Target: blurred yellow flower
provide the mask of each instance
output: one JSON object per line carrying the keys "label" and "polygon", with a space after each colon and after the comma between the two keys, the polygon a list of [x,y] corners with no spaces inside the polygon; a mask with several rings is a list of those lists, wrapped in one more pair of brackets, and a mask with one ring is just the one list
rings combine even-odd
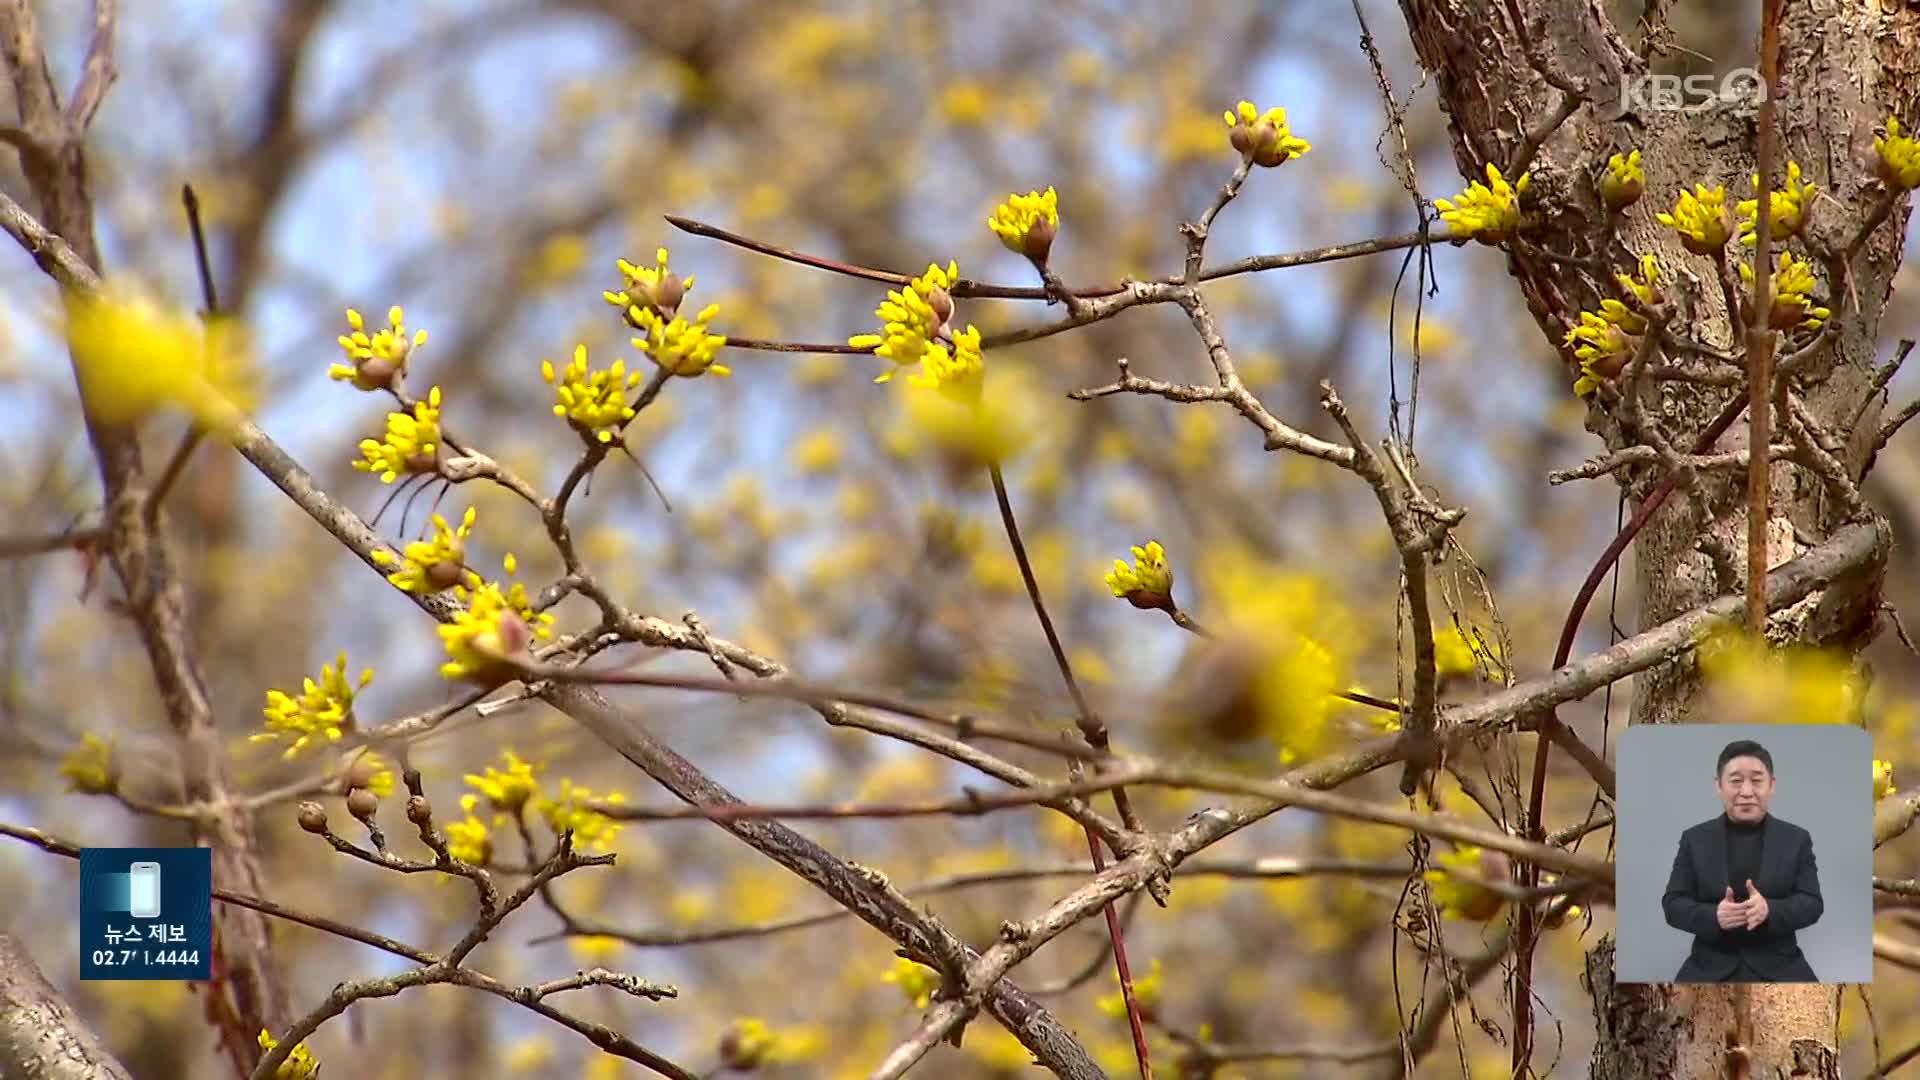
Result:
{"label": "blurred yellow flower", "polygon": [[320,681],[306,677],[300,697],[295,698],[277,689],[269,689],[264,713],[267,731],[250,736],[253,742],[290,740],[291,744],[282,756],[289,760],[316,740],[337,741],[354,723],[353,704],[357,691],[366,687],[374,676],[371,668],[362,671],[357,687],[348,683],[346,651],[342,650],[334,663],[323,665]]}
{"label": "blurred yellow flower", "polygon": [[68,779],[68,790],[84,794],[106,794],[117,790],[120,777],[120,770],[112,744],[91,733],[84,733],[81,745],[68,753],[62,760],[58,773]]}
{"label": "blurred yellow flower", "polygon": [[107,424],[130,424],[162,408],[182,411],[203,427],[224,432],[240,422],[254,403],[252,356],[243,329],[230,319],[218,318],[207,324],[188,312],[171,309],[145,296],[114,285],[101,294],[76,294],[69,303],[65,328],[86,409]]}

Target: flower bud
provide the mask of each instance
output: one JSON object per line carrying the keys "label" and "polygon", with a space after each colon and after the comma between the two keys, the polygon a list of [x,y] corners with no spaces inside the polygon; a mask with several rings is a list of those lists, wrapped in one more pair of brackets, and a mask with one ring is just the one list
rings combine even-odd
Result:
{"label": "flower bud", "polygon": [[349,791],[369,787],[375,775],[380,771],[376,763],[364,754],[354,760],[346,773],[345,786]]}
{"label": "flower bud", "polygon": [[1022,252],[1037,266],[1045,266],[1049,257],[1051,246],[1057,234],[1057,226],[1043,215],[1036,217],[1028,229],[1023,242]]}
{"label": "flower bud", "polygon": [[954,311],[953,298],[945,288],[935,285],[927,295],[927,300],[933,312],[934,318],[933,328],[936,332],[950,320]]}
{"label": "flower bud", "polygon": [[374,391],[394,389],[395,376],[402,370],[402,362],[384,357],[376,356],[365,359],[357,364],[352,382],[356,388],[366,391]]}
{"label": "flower bud", "polygon": [[364,788],[356,788],[347,795],[346,803],[349,813],[360,821],[370,823],[378,809],[379,799],[372,792]]}
{"label": "flower bud", "polygon": [[324,834],[328,827],[327,815],[323,807],[317,802],[309,800],[300,803],[297,810],[297,821],[303,830],[316,834]]}
{"label": "flower bud", "polygon": [[432,809],[429,801],[424,795],[411,795],[407,801],[405,811],[408,821],[417,826],[425,826],[431,823]]}
{"label": "flower bud", "polygon": [[1638,176],[1623,177],[1610,171],[1602,176],[1600,187],[1603,200],[1608,209],[1616,211],[1623,210],[1641,198],[1645,190],[1644,181]]}

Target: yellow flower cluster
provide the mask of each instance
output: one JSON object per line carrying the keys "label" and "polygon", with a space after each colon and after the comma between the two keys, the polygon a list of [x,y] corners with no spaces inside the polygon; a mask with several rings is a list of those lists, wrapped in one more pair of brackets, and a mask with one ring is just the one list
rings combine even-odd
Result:
{"label": "yellow flower cluster", "polygon": [[454,859],[477,866],[484,866],[491,860],[492,844],[488,825],[473,813],[480,797],[469,793],[461,797],[461,806],[466,815],[463,821],[449,823],[446,828],[449,853]]}
{"label": "yellow flower cluster", "polygon": [[1672,212],[1661,212],[1656,215],[1658,221],[1674,229],[1679,235],[1682,244],[1688,251],[1699,255],[1714,256],[1722,251],[1730,235],[1725,199],[1724,185],[1709,188],[1697,183],[1692,191],[1682,190]]}
{"label": "yellow flower cluster", "polygon": [[[1809,262],[1795,259],[1790,252],[1782,251],[1777,257],[1774,271],[1769,280],[1770,297],[1768,323],[1772,329],[1784,331],[1796,328],[1819,329],[1831,315],[1830,308],[1818,305],[1812,294],[1816,283]],[[1751,266],[1743,261],[1739,266],[1741,277],[1751,287],[1755,275]]]}
{"label": "yellow flower cluster", "polygon": [[1057,193],[1050,185],[1044,192],[1030,192],[1025,195],[1014,194],[997,206],[987,224],[1008,250],[1027,257],[1037,266],[1045,266],[1058,228]]}
{"label": "yellow flower cluster", "polygon": [[1477,674],[1482,663],[1495,664],[1499,658],[1499,649],[1496,643],[1482,641],[1465,633],[1457,626],[1450,624],[1435,630],[1434,637],[1437,674],[1443,679],[1471,678]]}
{"label": "yellow flower cluster", "polygon": [[[683,377],[697,377],[709,372],[722,377],[730,374],[730,368],[715,362],[718,350],[726,345],[726,337],[709,333],[709,325],[719,312],[719,305],[708,305],[690,321],[678,314],[678,309],[695,280],[693,274],[682,280],[669,268],[669,251],[663,247],[656,250],[656,265],[649,269],[619,258],[615,264],[626,280],[623,290],[603,292],[603,299],[621,310],[627,323],[642,334],[631,342],[667,373]],[[576,362],[584,369],[582,353],[576,350]],[[607,424],[623,422],[630,414]]]}
{"label": "yellow flower cluster", "polygon": [[1739,628],[1725,628],[1710,636],[1698,649],[1698,662],[1709,690],[1716,698],[1714,714],[1728,722],[1788,723],[1856,723],[1864,705],[1866,685],[1862,676],[1845,653],[1808,646],[1774,647]]}
{"label": "yellow flower cluster", "polygon": [[[432,538],[406,544],[401,568],[388,574],[389,581],[403,591],[426,595],[464,584],[471,588],[481,585],[480,575],[465,565],[466,543],[476,519],[477,509],[469,506],[457,531],[437,512],[430,517],[435,530]],[[383,547],[373,552],[373,561],[383,567],[396,562],[396,555]]]}
{"label": "yellow flower cluster", "polygon": [[625,796],[617,792],[597,796],[586,787],[575,785],[570,779],[561,778],[557,797],[537,796],[533,808],[545,820],[556,835],[566,832],[573,833],[575,848],[584,851],[608,851],[623,825],[612,819],[592,807],[593,802],[617,806],[625,801]]}
{"label": "yellow flower cluster", "polygon": [[251,735],[251,741],[260,742],[288,739],[293,740],[283,756],[289,760],[316,740],[335,741],[340,739],[344,730],[353,727],[353,702],[357,692],[371,682],[374,673],[370,668],[362,671],[357,686],[348,684],[346,652],[342,650],[334,663],[324,665],[318,682],[306,677],[300,697],[295,698],[278,689],[269,689],[264,714],[267,731]]}
{"label": "yellow flower cluster", "polygon": [[719,1056],[724,1067],[733,1071],[750,1072],[763,1067],[803,1063],[818,1057],[826,1050],[827,1042],[824,1033],[818,1028],[807,1026],[779,1029],[758,1018],[746,1017],[734,1021],[721,1038]]}
{"label": "yellow flower cluster", "polygon": [[1897,790],[1893,777],[1893,768],[1891,762],[1875,758],[1872,768],[1873,797],[1875,801],[1891,797]]}
{"label": "yellow flower cluster", "polygon": [[115,756],[112,744],[91,733],[84,733],[81,745],[63,757],[59,770],[60,775],[67,779],[69,790],[84,794],[108,794],[117,790],[120,778],[120,768]]}
{"label": "yellow flower cluster", "polygon": [[[932,344],[940,337],[953,313],[953,300],[949,291],[958,279],[957,262],[950,261],[946,269],[931,263],[924,275],[910,280],[904,288],[890,292],[874,313],[883,323],[881,334],[857,334],[849,338],[849,346],[867,349],[903,368],[920,363]],[[876,378],[876,382],[888,382],[894,373],[889,369]]]}
{"label": "yellow flower cluster", "polygon": [[1501,894],[1487,887],[1486,882],[1505,882],[1509,880],[1510,862],[1503,853],[1486,851],[1476,846],[1460,846],[1451,851],[1438,854],[1434,860],[1440,867],[1424,872],[1433,901],[1445,917],[1483,922],[1492,919],[1503,907],[1505,899]]}
{"label": "yellow flower cluster", "polygon": [[114,286],[99,295],[76,295],[68,308],[67,335],[84,404],[94,417],[111,424],[133,423],[162,408],[183,411],[204,427],[225,431],[237,423],[253,398],[251,359],[243,333],[236,323],[221,318],[204,327],[192,314],[164,307],[150,298]]}
{"label": "yellow flower cluster", "polygon": [[[494,582],[484,582],[478,586],[454,585],[455,596],[464,602],[464,609],[437,629],[450,657],[441,667],[443,678],[463,678],[494,685],[513,677],[512,659],[525,657],[533,642],[548,640],[555,617],[549,612],[535,613],[523,585],[516,581],[509,590]],[[509,553],[505,560],[508,574],[512,574],[516,566],[513,554]]]}
{"label": "yellow flower cluster", "polygon": [[603,443],[613,442],[612,429],[633,418],[635,410],[626,400],[626,391],[641,383],[642,377],[638,372],[628,375],[623,360],[616,360],[608,369],[594,370],[589,368],[586,344],[576,345],[572,359],[565,368],[557,371],[551,361],[542,360],[541,369],[544,380],[555,387],[556,401],[552,411]]}
{"label": "yellow flower cluster", "polygon": [[[1801,165],[1789,160],[1784,184],[1770,193],[1769,232],[1772,242],[1788,239],[1801,231],[1818,192],[1817,186],[1803,180]],[[1738,228],[1740,242],[1750,246],[1755,243],[1757,233],[1758,197],[1741,201],[1735,207],[1740,217]],[[1761,183],[1756,173],[1751,176],[1756,193]]]}
{"label": "yellow flower cluster", "polygon": [[538,766],[521,758],[516,752],[509,748],[503,751],[502,759],[507,768],[503,771],[497,770],[491,765],[486,766],[484,775],[466,774],[463,781],[484,796],[495,811],[507,815],[516,814],[539,793],[539,783],[533,775]]}
{"label": "yellow flower cluster", "polygon": [[1600,181],[1600,190],[1604,204],[1611,210],[1622,210],[1639,199],[1645,191],[1645,174],[1640,162],[1641,150],[1635,149],[1625,155],[1615,153],[1609,159]]}
{"label": "yellow flower cluster", "polygon": [[616,260],[616,267],[627,280],[624,290],[603,292],[604,299],[622,311],[636,329],[643,329],[633,308],[651,309],[670,318],[695,282],[695,274],[681,280],[669,268],[669,252],[664,246],[656,250],[656,266],[652,268],[639,267],[622,258]]}
{"label": "yellow flower cluster", "polygon": [[1224,667],[1203,692],[1213,701],[1198,711],[1197,724],[1215,736],[1232,742],[1263,735],[1277,747],[1283,765],[1312,756],[1322,746],[1338,701],[1334,691],[1349,684],[1346,672],[1350,664],[1344,649],[1359,636],[1352,616],[1321,582],[1310,574],[1286,571],[1246,556],[1227,553],[1201,564],[1205,595],[1218,599],[1218,615],[1212,616]]}
{"label": "yellow flower cluster", "polygon": [[1530,187],[1530,173],[1522,175],[1515,184],[1509,184],[1495,163],[1486,164],[1486,182],[1475,181],[1454,200],[1438,199],[1434,204],[1442,211],[1441,217],[1450,227],[1453,237],[1472,238],[1489,245],[1498,245],[1518,232],[1521,221],[1519,199]]}
{"label": "yellow flower cluster", "polygon": [[1135,562],[1131,567],[1123,560],[1115,559],[1114,567],[1103,579],[1115,598],[1126,598],[1134,607],[1145,609],[1170,609],[1172,605],[1173,572],[1167,562],[1163,546],[1156,540],[1150,540],[1144,545],[1130,548]]}
{"label": "yellow flower cluster", "polygon": [[[1639,336],[1647,330],[1646,320],[1624,302],[1610,298],[1603,300],[1599,311],[1581,311],[1577,325],[1570,328],[1562,344],[1572,350],[1580,372],[1573,388],[1577,396],[1587,397],[1602,383],[1619,375],[1639,344]],[[1616,280],[1643,305],[1654,305],[1664,300],[1658,286],[1660,270],[1655,256],[1645,255],[1640,258],[1638,274],[1616,273]]]}
{"label": "yellow flower cluster", "polygon": [[348,359],[348,364],[333,364],[329,370],[329,378],[351,382],[358,390],[373,391],[395,388],[413,351],[426,343],[427,333],[424,329],[416,332],[411,339],[407,336],[402,308],[397,305],[390,308],[388,314],[389,326],[368,333],[362,315],[353,308],[346,311],[350,332],[337,338]]}
{"label": "yellow flower cluster", "polygon": [[1285,109],[1277,106],[1262,112],[1250,101],[1243,100],[1223,115],[1229,131],[1230,145],[1252,164],[1264,167],[1276,167],[1311,150],[1311,143],[1294,136],[1290,130]]}
{"label": "yellow flower cluster", "polygon": [[729,376],[731,369],[715,362],[718,350],[727,343],[726,337],[709,333],[709,324],[719,311],[718,304],[710,304],[699,312],[691,322],[677,314],[669,321],[651,307],[629,307],[629,315],[639,322],[645,336],[632,338],[633,346],[643,351],[661,368],[676,376],[697,377],[710,371],[717,376]]}
{"label": "yellow flower cluster", "polygon": [[393,483],[401,474],[414,475],[434,473],[438,468],[438,453],[442,438],[440,426],[441,396],[440,387],[434,386],[425,400],[414,402],[412,413],[388,412],[384,440],[364,439],[358,444],[363,458],[352,463],[356,470],[379,474],[382,483]]}
{"label": "yellow flower cluster", "polygon": [[1920,187],[1920,142],[1911,136],[1902,134],[1902,128],[1897,118],[1889,117],[1884,136],[1876,136],[1874,144],[1877,156],[1879,176],[1889,185],[1902,190]]}
{"label": "yellow flower cluster", "polygon": [[982,394],[985,370],[980,330],[970,325],[952,335],[952,349],[941,343],[930,344],[924,353],[921,372],[909,376],[908,384],[925,389],[937,391],[962,402],[978,402]]}
{"label": "yellow flower cluster", "polygon": [[[320,1074],[320,1065],[304,1044],[296,1044],[274,1073],[273,1080],[315,1080]],[[278,1046],[278,1042],[264,1027],[256,1039],[262,1051],[270,1051]]]}

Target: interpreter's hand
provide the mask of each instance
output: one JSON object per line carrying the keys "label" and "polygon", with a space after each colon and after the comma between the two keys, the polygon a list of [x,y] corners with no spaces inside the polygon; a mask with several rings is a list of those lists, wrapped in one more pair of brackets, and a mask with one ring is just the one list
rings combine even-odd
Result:
{"label": "interpreter's hand", "polygon": [[1758,890],[1750,879],[1746,884],[1750,898],[1743,904],[1746,916],[1745,925],[1747,929],[1755,929],[1764,923],[1769,916],[1770,910],[1766,899]]}
{"label": "interpreter's hand", "polygon": [[1748,925],[1749,913],[1747,903],[1735,900],[1731,886],[1726,889],[1725,895],[1716,908],[1716,918],[1721,929],[1732,929]]}

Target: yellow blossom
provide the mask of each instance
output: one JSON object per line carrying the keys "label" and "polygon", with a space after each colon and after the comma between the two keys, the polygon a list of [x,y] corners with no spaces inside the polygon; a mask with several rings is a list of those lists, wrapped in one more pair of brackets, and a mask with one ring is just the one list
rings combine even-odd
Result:
{"label": "yellow blossom", "polygon": [[1632,293],[1642,305],[1650,307],[1664,303],[1664,297],[1658,285],[1661,270],[1655,255],[1647,254],[1639,259],[1636,274],[1616,272],[1616,279],[1622,287]]}
{"label": "yellow blossom", "polygon": [[918,1008],[923,1009],[927,1007],[941,983],[941,976],[936,970],[903,957],[896,957],[890,970],[883,974],[882,978],[884,982],[897,984],[905,996]]}
{"label": "yellow blossom", "polygon": [[1485,169],[1487,182],[1474,181],[1455,200],[1439,199],[1434,202],[1455,238],[1475,238],[1488,245],[1497,245],[1518,231],[1521,221],[1519,199],[1529,190],[1530,173],[1524,174],[1511,186],[1496,165],[1489,161]]}
{"label": "yellow blossom", "polygon": [[[1606,312],[1582,311],[1578,325],[1571,328],[1563,340],[1563,345],[1573,349],[1575,358],[1579,362],[1580,375],[1574,385],[1574,393],[1584,398],[1593,393],[1603,380],[1615,377],[1623,370],[1636,347],[1636,339],[1632,338],[1616,319],[1609,319]],[[1624,310],[1618,301],[1607,301]]]}
{"label": "yellow blossom", "polygon": [[1697,649],[1698,661],[1709,691],[1713,694],[1715,714],[1730,722],[1787,723],[1854,723],[1858,721],[1866,690],[1864,678],[1844,652],[1800,644],[1780,649],[1755,639],[1741,628],[1726,627],[1709,636]]}
{"label": "yellow blossom", "polygon": [[117,790],[120,778],[120,767],[115,757],[113,744],[91,733],[84,733],[81,745],[63,757],[59,770],[60,775],[67,778],[69,791],[87,794],[108,794]]}
{"label": "yellow blossom", "polygon": [[372,669],[362,670],[357,687],[348,683],[346,652],[342,650],[334,663],[324,665],[318,682],[311,678],[305,678],[301,695],[295,698],[277,689],[268,690],[264,712],[267,731],[251,735],[251,741],[293,740],[283,756],[290,760],[315,740],[337,741],[354,723],[353,704],[357,691],[372,682]]}
{"label": "yellow blossom", "polygon": [[1429,886],[1433,901],[1446,917],[1484,922],[1494,917],[1506,902],[1501,894],[1487,887],[1486,882],[1506,883],[1509,879],[1509,861],[1503,853],[1487,851],[1475,846],[1462,846],[1434,857],[1440,868],[1427,870],[1423,875]]}
{"label": "yellow blossom", "polygon": [[1710,188],[1696,183],[1692,191],[1682,190],[1672,212],[1661,212],[1656,215],[1659,222],[1672,228],[1678,233],[1684,248],[1695,254],[1713,256],[1721,252],[1729,237],[1724,184]]}
{"label": "yellow blossom", "polygon": [[[1778,255],[1774,272],[1769,278],[1770,300],[1768,316],[1769,325],[1772,329],[1784,331],[1796,328],[1819,329],[1831,315],[1830,309],[1817,304],[1812,294],[1816,284],[1809,262],[1795,259],[1790,252],[1782,251]],[[1751,266],[1743,261],[1739,266],[1741,277],[1751,287],[1755,275]]]}
{"label": "yellow blossom", "polygon": [[1434,638],[1437,672],[1443,679],[1475,677],[1483,663],[1490,665],[1499,663],[1499,649],[1497,644],[1480,640],[1478,635],[1468,635],[1455,625],[1450,624],[1435,629]]}
{"label": "yellow blossom", "polygon": [[552,411],[603,443],[612,443],[615,434],[609,429],[622,425],[637,413],[626,399],[626,391],[639,384],[643,377],[637,372],[628,375],[623,360],[615,360],[608,369],[591,371],[588,364],[586,344],[576,345],[571,362],[563,369],[557,371],[551,361],[541,361],[542,378],[555,388],[556,400]]}
{"label": "yellow blossom", "polygon": [[959,476],[1012,458],[1027,447],[1036,433],[1037,422],[1028,393],[1017,379],[1005,380],[989,393],[984,377],[969,374],[965,354],[948,361],[944,350],[929,351],[929,361],[943,372],[915,382],[902,397],[903,428],[900,432],[903,450],[932,451]]}
{"label": "yellow blossom", "polygon": [[802,1063],[819,1057],[828,1046],[824,1030],[814,1026],[798,1026],[778,1030],[759,1018],[747,1017],[735,1020],[723,1035],[720,1043],[719,1056],[724,1066],[735,1071],[753,1071],[762,1067]]}
{"label": "yellow blossom", "polygon": [[439,386],[430,389],[427,400],[414,402],[411,415],[397,411],[388,413],[384,440],[364,439],[358,444],[363,458],[352,463],[355,470],[378,473],[382,483],[392,483],[402,474],[412,475],[434,473],[438,467],[438,452],[442,437],[439,421],[442,397]]}
{"label": "yellow blossom", "polygon": [[922,372],[909,376],[908,382],[914,386],[938,391],[963,402],[977,402],[981,396],[985,368],[981,347],[981,335],[978,329],[971,325],[952,335],[953,347],[950,352],[944,344],[934,343],[925,351]]}
{"label": "yellow blossom", "polygon": [[388,574],[389,582],[404,591],[424,595],[435,593],[462,584],[474,589],[481,584],[480,575],[465,565],[466,542],[476,519],[476,508],[468,507],[457,531],[437,512],[430,517],[435,530],[432,538],[407,544],[402,559],[384,548],[373,551],[373,561],[384,567],[398,561],[403,563],[400,569]]}
{"label": "yellow blossom", "polygon": [[791,459],[801,473],[811,475],[829,473],[839,465],[842,454],[842,441],[839,433],[834,427],[824,426],[807,434],[795,444],[790,452]]}
{"label": "yellow blossom", "polygon": [[691,322],[677,315],[669,322],[651,308],[637,307],[628,309],[646,335],[631,339],[634,347],[643,351],[662,369],[676,376],[697,377],[710,371],[718,377],[731,375],[731,368],[715,362],[717,351],[727,343],[726,337],[708,333],[709,324],[719,311],[718,304],[710,304],[699,312]]}
{"label": "yellow blossom", "polygon": [[1290,130],[1285,109],[1277,106],[1262,112],[1250,101],[1241,100],[1234,109],[1225,112],[1225,122],[1230,131],[1230,143],[1236,151],[1253,164],[1265,167],[1276,167],[1311,150],[1311,144],[1293,135]]}
{"label": "yellow blossom", "polygon": [[1889,117],[1884,136],[1876,136],[1874,144],[1877,155],[1879,174],[1884,181],[1900,190],[1920,187],[1920,142],[1911,136],[1902,134],[1902,128],[1897,118]]}
{"label": "yellow blossom", "polygon": [[624,825],[592,807],[593,802],[616,805],[625,802],[624,796],[617,792],[597,796],[586,787],[575,785],[569,778],[561,778],[557,797],[551,798],[540,795],[534,799],[533,808],[556,833],[573,832],[575,848],[584,851],[605,851],[610,849],[615,838]]}
{"label": "yellow blossom", "polygon": [[[910,280],[903,289],[887,292],[887,299],[876,308],[875,314],[882,322],[882,333],[854,335],[848,339],[851,347],[869,350],[903,368],[919,363],[935,339],[940,336],[953,312],[953,300],[949,291],[958,279],[957,262],[951,261],[945,269],[931,263],[924,275]],[[876,382],[889,382],[893,373],[891,369],[876,377]]]}
{"label": "yellow blossom", "polygon": [[484,683],[500,683],[514,675],[508,659],[524,656],[533,642],[549,639],[554,618],[550,612],[535,613],[523,585],[517,582],[508,590],[493,582],[486,582],[476,587],[455,586],[455,594],[467,604],[452,620],[437,627],[450,658],[440,669],[444,678],[465,678]]}
{"label": "yellow blossom", "polygon": [[349,308],[346,313],[351,332],[337,338],[348,359],[348,364],[333,364],[328,373],[331,379],[350,382],[358,389],[372,391],[394,388],[414,350],[426,343],[428,333],[422,329],[409,338],[406,332],[402,307],[396,305],[390,308],[388,314],[389,326],[369,334],[359,311]]}
{"label": "yellow blossom", "polygon": [[1014,194],[997,206],[987,224],[1009,250],[1027,257],[1035,264],[1045,266],[1058,226],[1057,193],[1050,185],[1044,192],[1030,192],[1025,195]]}
{"label": "yellow blossom", "polygon": [[1605,173],[1601,176],[1600,189],[1603,200],[1609,209],[1617,210],[1623,209],[1639,199],[1644,192],[1645,184],[1645,174],[1640,162],[1641,150],[1635,149],[1625,155],[1615,153],[1608,160]]}
{"label": "yellow blossom", "polygon": [[603,292],[603,299],[620,309],[634,328],[644,330],[635,308],[653,310],[656,314],[671,318],[687,292],[695,283],[695,274],[682,280],[669,269],[669,251],[663,246],[656,251],[656,265],[651,268],[641,267],[622,259],[616,260],[616,267],[627,280],[623,290]]}
{"label": "yellow blossom", "polygon": [[[320,1065],[302,1042],[295,1045],[273,1074],[272,1080],[313,1080],[320,1075]],[[271,1051],[280,1044],[264,1027],[257,1037],[257,1042],[263,1051]]]}
{"label": "yellow blossom", "polygon": [[1112,570],[1105,575],[1104,581],[1115,597],[1127,599],[1134,607],[1145,609],[1172,609],[1173,572],[1167,563],[1164,548],[1157,540],[1150,540],[1143,546],[1132,546],[1134,563],[1131,567],[1123,560],[1116,559]]}
{"label": "yellow blossom", "polygon": [[240,421],[253,399],[251,358],[245,336],[237,323],[223,318],[206,325],[190,313],[169,308],[147,297],[115,285],[106,293],[74,295],[68,306],[66,332],[83,400],[90,413],[108,424],[131,424],[162,408],[180,410],[204,427],[225,431]]}
{"label": "yellow blossom", "polygon": [[1333,693],[1347,683],[1348,649],[1359,633],[1352,617],[1332,592],[1311,574],[1281,570],[1231,550],[1201,562],[1205,595],[1218,614],[1208,617],[1220,636],[1200,655],[1195,675],[1195,723],[1215,737],[1232,742],[1264,735],[1278,748],[1284,764],[1312,755],[1321,749],[1338,702]]}
{"label": "yellow blossom", "polygon": [[[1148,974],[1133,981],[1134,998],[1143,1019],[1150,1022],[1155,1018],[1161,1005],[1163,976],[1161,960],[1156,958],[1151,962]],[[1110,1016],[1125,1017],[1127,1013],[1124,995],[1117,989],[1111,994],[1102,996],[1096,1003],[1100,1010]]]}
{"label": "yellow blossom", "polygon": [[464,821],[450,822],[446,827],[449,853],[454,859],[477,866],[484,866],[491,860],[492,846],[488,825],[473,814],[479,797],[470,793],[462,796],[461,805],[466,814]]}
{"label": "yellow blossom", "polygon": [[498,813],[513,816],[540,794],[539,784],[533,775],[537,766],[522,759],[513,749],[505,749],[502,754],[505,770],[496,770],[491,764],[485,768],[485,775],[467,774],[463,778],[465,783],[479,792]]}
{"label": "yellow blossom", "polygon": [[1893,777],[1893,768],[1891,762],[1875,758],[1872,768],[1873,797],[1876,801],[1890,797],[1895,794],[1897,789]]}
{"label": "yellow blossom", "polygon": [[[1789,160],[1783,184],[1770,193],[1769,231],[1772,241],[1786,240],[1800,232],[1817,195],[1817,186],[1803,181],[1801,165]],[[1740,217],[1738,230],[1740,242],[1750,246],[1755,243],[1757,232],[1758,198],[1740,201],[1735,208]],[[1751,178],[1756,193],[1761,183],[1756,172]]]}

